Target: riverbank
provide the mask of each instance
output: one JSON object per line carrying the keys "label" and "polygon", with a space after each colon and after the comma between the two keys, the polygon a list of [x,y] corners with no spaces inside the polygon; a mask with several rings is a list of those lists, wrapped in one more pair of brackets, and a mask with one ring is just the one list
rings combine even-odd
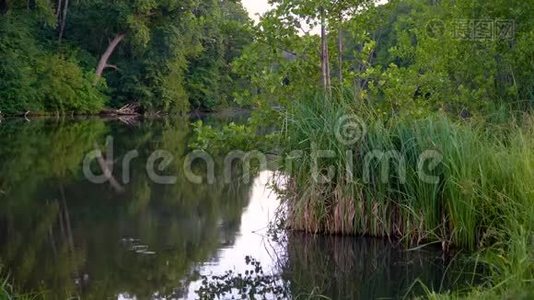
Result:
{"label": "riverbank", "polygon": [[[0,112],[0,117],[6,118],[45,117],[55,118],[66,117],[99,117],[122,116],[168,116],[173,114],[166,112],[156,111],[158,112],[145,112],[139,107],[133,104],[131,105],[127,105],[117,109],[111,108],[107,108],[95,113],[68,112],[64,113],[56,112],[34,112],[30,111],[11,114],[4,114]],[[244,115],[250,115],[251,110],[246,108],[238,107],[223,107],[213,110],[208,110],[194,109],[189,112],[188,115],[198,118],[202,118],[208,116],[215,116],[223,118],[229,118]]]}
{"label": "riverbank", "polygon": [[399,240],[409,248],[439,243],[446,252],[452,249],[476,252],[475,258],[490,271],[491,275],[480,291],[478,286],[472,296],[482,298],[489,294],[499,298],[511,292],[532,293],[534,276],[534,197],[534,117],[525,115],[519,120],[511,120],[504,124],[495,124],[473,120],[452,121],[446,116],[432,115],[421,119],[383,118],[375,112],[357,107],[349,99],[317,97],[297,104],[289,109],[281,139],[286,157],[292,157],[292,165],[286,164],[285,172],[292,178],[282,194],[288,209],[287,225],[294,230],[316,233],[351,235],[364,235]]}

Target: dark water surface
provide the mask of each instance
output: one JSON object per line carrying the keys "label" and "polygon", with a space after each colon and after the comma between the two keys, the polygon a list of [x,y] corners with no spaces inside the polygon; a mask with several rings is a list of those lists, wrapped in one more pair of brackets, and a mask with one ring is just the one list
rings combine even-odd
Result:
{"label": "dark water surface", "polygon": [[[324,295],[332,299],[402,298],[417,279],[435,290],[450,288],[457,278],[463,284],[466,276],[458,277],[438,250],[403,251],[390,245],[387,241],[361,238],[319,237],[295,233],[284,235],[276,243],[267,236],[268,222],[272,219],[278,204],[276,195],[267,188],[272,172],[263,170],[250,185],[237,181],[226,185],[221,179],[212,185],[190,183],[183,174],[183,161],[191,134],[189,121],[180,119],[128,122],[94,119],[70,121],[44,120],[7,120],[0,124],[0,265],[3,273],[9,272],[16,286],[25,291],[41,291],[50,299],[165,299],[196,298],[202,275],[221,274],[228,270],[243,272],[247,255],[259,260],[266,272],[281,276],[281,282],[294,298],[307,298],[311,295]],[[124,191],[120,192],[108,184],[92,184],[83,175],[82,162],[86,154],[105,142],[108,135],[113,137],[115,166],[113,173]],[[153,184],[144,168],[149,155],[158,148],[170,151],[176,159],[163,173],[178,177],[174,185]],[[132,162],[130,183],[124,184],[121,161],[129,150],[137,150],[140,156]]]}

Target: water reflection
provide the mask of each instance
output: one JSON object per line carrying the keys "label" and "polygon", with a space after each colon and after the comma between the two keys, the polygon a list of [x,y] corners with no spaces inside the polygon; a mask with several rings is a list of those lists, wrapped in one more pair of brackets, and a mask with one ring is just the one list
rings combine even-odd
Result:
{"label": "water reflection", "polygon": [[[268,187],[272,179],[272,172],[268,171],[262,171],[253,183],[250,201],[241,218],[241,225],[237,233],[235,243],[226,245],[219,250],[213,258],[202,265],[197,272],[201,275],[216,275],[223,274],[230,269],[238,273],[248,269],[245,257],[250,256],[259,262],[265,270],[275,274],[279,271],[278,265],[283,259],[278,255],[283,255],[284,251],[283,244],[277,243],[271,240],[268,235],[268,226],[270,221],[274,219],[279,202],[275,193]],[[190,285],[189,289],[188,298],[193,299],[197,297],[196,291],[201,287],[201,281],[198,280]]]}
{"label": "water reflection", "polygon": [[[18,286],[25,290],[45,290],[51,300],[80,296],[91,299],[104,299],[121,294],[135,295],[139,299],[149,298],[158,293],[162,295],[180,295],[180,281],[196,280],[190,271],[195,264],[210,259],[222,245],[232,244],[239,227],[241,214],[250,197],[250,186],[240,184],[204,186],[191,185],[182,176],[174,186],[154,185],[147,177],[143,162],[154,149],[167,149],[178,157],[170,172],[180,175],[181,159],[186,153],[189,130],[187,120],[175,120],[163,122],[146,122],[132,128],[119,123],[91,120],[65,123],[54,121],[3,124],[0,130],[1,199],[0,206],[0,262],[11,270]],[[106,135],[112,135],[115,139],[117,158],[133,148],[140,152],[140,158],[132,164],[132,182],[125,186],[126,192],[119,195],[107,185],[94,185],[83,179],[80,168],[84,154],[91,150],[95,142],[102,143]]]}
{"label": "water reflection", "polygon": [[[48,299],[63,299],[74,297],[85,299],[117,299],[196,298],[202,275],[221,274],[228,270],[243,271],[246,267],[245,256],[250,255],[261,263],[265,271],[280,277],[293,296],[309,295],[312,290],[336,299],[355,298],[399,297],[414,280],[419,278],[429,286],[447,286],[442,283],[446,261],[440,260],[440,253],[435,251],[404,252],[393,248],[385,241],[331,237],[314,237],[292,233],[276,244],[267,237],[267,226],[277,207],[277,197],[266,187],[271,175],[269,171],[261,172],[251,186],[237,182],[225,185],[221,179],[214,185],[193,185],[186,180],[181,171],[190,133],[188,120],[175,119],[137,122],[126,125],[118,121],[93,119],[73,121],[41,120],[28,123],[14,120],[0,124],[0,265],[11,271],[16,285],[24,291],[44,291]],[[108,185],[95,185],[84,179],[81,168],[84,155],[94,148],[94,143],[103,144],[108,134],[114,137],[117,178],[121,176],[121,158],[130,150],[138,150],[141,156],[132,162],[131,182],[124,185],[125,193],[118,193]],[[152,183],[146,174],[145,165],[148,156],[156,149],[164,149],[174,154],[175,160],[167,172],[179,177],[175,185],[165,186]]]}
{"label": "water reflection", "polygon": [[440,250],[435,248],[422,249],[415,251],[407,251],[385,240],[365,238],[353,238],[336,236],[316,237],[299,233],[290,233],[287,250],[288,259],[284,269],[284,277],[291,281],[291,292],[295,295],[309,295],[312,288],[315,294],[324,295],[332,299],[392,299],[424,295],[423,287],[419,284],[413,284],[418,280],[432,291],[445,291],[463,286],[473,278],[462,271],[460,262],[454,261],[450,258],[440,255]]}

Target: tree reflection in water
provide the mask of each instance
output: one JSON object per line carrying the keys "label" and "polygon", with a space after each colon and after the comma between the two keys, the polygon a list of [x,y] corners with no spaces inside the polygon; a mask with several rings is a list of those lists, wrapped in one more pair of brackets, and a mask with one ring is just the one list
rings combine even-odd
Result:
{"label": "tree reflection in water", "polygon": [[[162,295],[181,295],[179,283],[186,288],[188,280],[195,280],[198,276],[190,272],[196,264],[209,259],[222,244],[233,243],[243,209],[249,200],[250,186],[233,184],[216,184],[212,186],[189,184],[181,174],[182,158],[187,152],[188,120],[176,120],[144,122],[133,128],[114,122],[98,120],[71,122],[45,121],[4,123],[0,129],[0,191],[0,262],[10,269],[17,286],[26,291],[44,290],[50,299],[80,296],[90,299],[102,299],[125,293],[144,299],[158,293]],[[119,195],[106,185],[94,185],[84,179],[81,170],[81,163],[85,154],[91,150],[95,142],[102,143],[108,134],[114,137],[116,160],[133,148],[139,151],[140,157],[132,163],[132,182],[125,186],[126,192]],[[166,149],[177,156],[169,172],[179,177],[176,185],[164,186],[153,184],[146,175],[145,164],[148,154],[157,149]],[[134,251],[120,243],[126,239],[139,240],[150,251]],[[120,165],[114,171],[120,176]]]}

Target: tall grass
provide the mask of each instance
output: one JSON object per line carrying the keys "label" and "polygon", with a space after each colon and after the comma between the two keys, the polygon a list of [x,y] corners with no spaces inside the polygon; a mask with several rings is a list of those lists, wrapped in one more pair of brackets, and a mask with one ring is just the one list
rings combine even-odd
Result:
{"label": "tall grass", "polygon": [[30,300],[45,299],[44,294],[21,294],[16,291],[11,281],[11,277],[8,275],[3,273],[2,267],[0,264],[0,300]]}
{"label": "tall grass", "polygon": [[[524,228],[531,219],[524,214],[534,206],[534,126],[528,122],[521,126],[516,121],[504,126],[477,125],[474,121],[451,121],[447,117],[438,115],[416,120],[393,118],[385,120],[370,109],[354,105],[350,97],[329,98],[316,97],[296,104],[288,110],[283,132],[284,152],[302,151],[300,157],[293,158],[291,167],[285,168],[291,178],[284,195],[289,210],[288,225],[293,229],[319,233],[366,235],[401,239],[412,244],[439,243],[447,250],[451,245],[472,250],[507,242],[516,234],[513,230],[532,230]],[[340,141],[335,132],[340,118],[347,115],[356,115],[367,124],[367,134],[355,144],[349,145]],[[319,174],[325,178],[332,166],[338,172],[330,182],[320,181],[314,174],[313,162],[316,150],[329,150],[335,153],[334,157],[317,160]],[[421,155],[427,153],[441,157],[441,162],[434,166],[420,163]],[[371,153],[396,153],[389,159],[368,159]],[[420,170],[439,179],[435,182],[420,180]],[[347,165],[351,171],[351,176],[346,176]],[[384,175],[384,162],[389,168]]]}
{"label": "tall grass", "polygon": [[10,300],[19,299],[23,300],[26,299],[31,299],[27,297],[17,296],[15,292],[14,291],[13,286],[10,284],[8,276],[4,276],[0,274],[0,300]]}
{"label": "tall grass", "polygon": [[[318,233],[366,235],[399,239],[411,244],[440,243],[446,251],[451,246],[477,251],[477,256],[489,271],[488,282],[466,297],[476,299],[528,299],[534,296],[534,117],[524,116],[521,121],[510,120],[493,125],[470,120],[452,121],[445,116],[436,115],[416,120],[396,118],[384,119],[371,109],[353,104],[351,98],[343,97],[332,99],[316,97],[296,104],[288,110],[282,134],[284,152],[301,151],[285,169],[290,178],[283,195],[288,210],[287,223],[292,229]],[[365,122],[368,133],[356,143],[348,146],[340,141],[335,132],[340,118],[346,115],[355,115]],[[317,161],[318,169],[324,176],[332,166],[337,172],[331,181],[323,182],[312,175],[315,150],[332,150],[335,156]],[[386,162],[390,168],[384,175],[383,160],[366,160],[369,154],[377,151],[384,154],[393,151],[399,156]],[[430,149],[442,159],[438,165],[419,165],[419,157]],[[431,183],[423,180],[419,176],[421,168],[440,180]],[[459,298],[458,295],[428,294],[430,298],[440,299]],[[346,167],[350,166],[351,176],[347,176]]]}

